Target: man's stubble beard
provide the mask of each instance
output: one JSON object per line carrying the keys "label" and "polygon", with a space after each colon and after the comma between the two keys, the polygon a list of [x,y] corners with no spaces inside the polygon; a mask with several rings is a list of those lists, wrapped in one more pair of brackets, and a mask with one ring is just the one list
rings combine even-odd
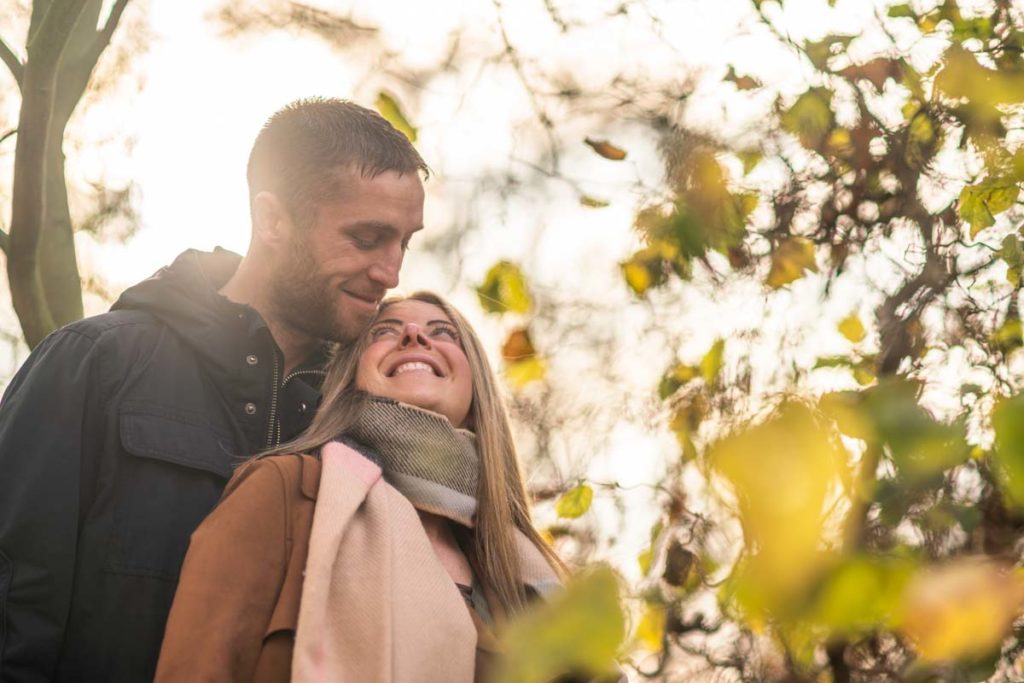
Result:
{"label": "man's stubble beard", "polygon": [[270,293],[271,305],[276,317],[288,325],[316,339],[345,343],[353,342],[362,331],[363,325],[358,325],[359,329],[351,329],[339,315],[336,302],[340,294],[331,284],[328,277],[323,275],[311,253],[312,248],[305,236],[296,236],[290,242],[285,260],[275,271]]}

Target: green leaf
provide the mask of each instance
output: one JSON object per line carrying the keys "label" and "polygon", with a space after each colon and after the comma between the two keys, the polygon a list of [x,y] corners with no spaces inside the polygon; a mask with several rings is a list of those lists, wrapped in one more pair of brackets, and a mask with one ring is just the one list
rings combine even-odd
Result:
{"label": "green leaf", "polygon": [[811,622],[824,626],[831,634],[849,637],[869,633],[878,628],[888,628],[893,625],[899,612],[904,592],[915,570],[915,564],[911,559],[892,557],[853,556],[845,560],[826,577],[814,602],[808,609]]}
{"label": "green leaf", "polygon": [[500,261],[488,271],[483,282],[476,290],[481,307],[487,312],[500,314],[507,312],[523,314],[529,313],[532,307],[532,301],[522,272],[516,264],[508,261]]}
{"label": "green leaf", "polygon": [[995,434],[995,446],[992,456],[998,483],[1005,499],[1009,504],[1019,509],[1024,508],[1024,393],[998,402],[993,411],[992,422]]}
{"label": "green leaf", "polygon": [[970,451],[966,442],[966,428],[961,420],[948,424],[937,421],[918,401],[919,383],[901,379],[888,379],[865,392],[865,409],[878,438],[889,447],[893,462],[903,481],[909,485],[927,482],[931,477],[969,460]]}
{"label": "green leaf", "polygon": [[828,35],[823,40],[814,42],[810,41],[806,42],[804,48],[807,55],[814,66],[819,69],[825,69],[829,58],[844,51],[855,36],[833,35]]}
{"label": "green leaf", "polygon": [[608,675],[616,671],[616,656],[626,636],[626,620],[620,602],[618,577],[609,567],[599,566],[569,582],[564,591],[534,605],[509,625],[503,637],[504,651],[495,680],[499,683],[540,683],[553,680],[568,674],[582,674],[580,678]]}
{"label": "green leaf", "polygon": [[759,150],[744,150],[736,153],[742,164],[744,176],[748,174],[764,159],[763,153]]}
{"label": "green leaf", "polygon": [[408,120],[404,114],[396,98],[384,91],[380,91],[377,96],[375,105],[379,113],[397,129],[401,132],[412,142],[417,141],[417,130]]}
{"label": "green leaf", "polygon": [[831,108],[832,92],[826,88],[814,87],[803,93],[788,110],[783,113],[780,120],[783,129],[797,136],[803,145],[809,149],[818,149],[834,125],[834,115]]}
{"label": "green leaf", "polygon": [[1017,235],[1012,234],[1006,236],[1003,240],[1001,248],[997,253],[1007,263],[1007,279],[1009,283],[1015,287],[1019,286],[1024,268],[1024,245],[1021,240]]}
{"label": "green leaf", "polygon": [[580,198],[580,205],[590,208],[604,208],[610,205],[607,200],[600,199],[587,195],[582,195]]}
{"label": "green leaf", "polygon": [[714,383],[722,367],[725,343],[725,339],[717,339],[701,359],[700,364],[701,373],[706,383],[710,385]]}
{"label": "green leaf", "polygon": [[1017,184],[994,181],[986,181],[975,185],[969,185],[964,187],[959,197],[958,210],[960,217],[970,225],[970,235],[972,239],[982,230],[993,225],[995,221],[995,216],[1007,210],[1013,206],[1017,199],[1020,189]]}
{"label": "green leaf", "polygon": [[587,484],[581,484],[562,495],[558,500],[556,504],[556,512],[559,517],[566,518],[578,518],[587,512],[591,505],[593,498],[593,490]]}
{"label": "green leaf", "polygon": [[888,16],[892,18],[902,18],[904,17],[915,18],[916,15],[910,5],[911,4],[899,4],[891,6],[888,10]]}

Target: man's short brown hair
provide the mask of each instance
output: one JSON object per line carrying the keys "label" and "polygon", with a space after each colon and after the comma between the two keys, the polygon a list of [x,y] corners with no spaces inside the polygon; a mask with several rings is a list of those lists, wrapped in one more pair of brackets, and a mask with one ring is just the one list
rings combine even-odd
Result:
{"label": "man's short brown hair", "polygon": [[271,191],[279,197],[297,224],[311,225],[320,202],[341,196],[344,189],[338,170],[348,168],[369,179],[390,170],[399,174],[420,173],[427,177],[430,170],[407,137],[376,112],[342,99],[316,97],[297,100],[272,115],[258,135],[251,151],[247,169],[250,203],[260,191]]}

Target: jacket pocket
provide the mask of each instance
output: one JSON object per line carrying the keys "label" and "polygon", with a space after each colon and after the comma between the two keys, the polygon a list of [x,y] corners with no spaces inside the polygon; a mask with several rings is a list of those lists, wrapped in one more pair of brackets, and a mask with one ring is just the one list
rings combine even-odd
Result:
{"label": "jacket pocket", "polygon": [[114,488],[114,537],[106,568],[116,573],[176,580],[188,546],[190,535],[217,502],[238,458],[231,437],[208,424],[201,417],[161,406],[127,404],[122,406],[119,418],[120,439],[127,456],[119,461]]}

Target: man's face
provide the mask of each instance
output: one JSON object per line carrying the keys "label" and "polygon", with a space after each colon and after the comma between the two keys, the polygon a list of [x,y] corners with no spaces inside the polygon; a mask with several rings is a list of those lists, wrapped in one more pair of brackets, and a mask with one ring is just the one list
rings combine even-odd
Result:
{"label": "man's face", "polygon": [[395,172],[385,172],[373,178],[365,178],[357,173],[344,171],[342,181],[346,190],[342,199],[323,201],[317,207],[313,224],[307,227],[291,224],[287,226],[288,242],[278,257],[270,293],[274,314],[291,327],[314,338],[342,341],[354,340],[373,316],[386,291],[397,286],[400,267],[411,235],[422,228],[424,190],[417,174],[400,175]]}

